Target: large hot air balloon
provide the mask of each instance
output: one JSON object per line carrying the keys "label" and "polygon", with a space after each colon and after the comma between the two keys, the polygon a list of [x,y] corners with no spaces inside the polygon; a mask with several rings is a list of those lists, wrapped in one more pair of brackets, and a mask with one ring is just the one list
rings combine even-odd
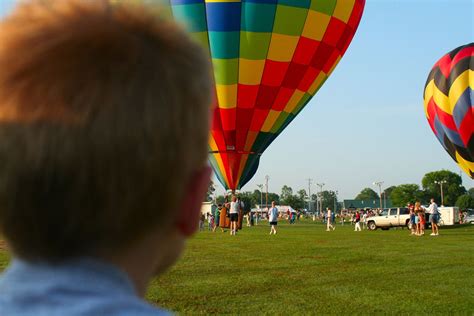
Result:
{"label": "large hot air balloon", "polygon": [[239,189],[252,178],[258,167],[260,156],[278,135],[299,113],[326,80],[348,48],[362,16],[365,0],[222,0],[170,0],[173,16],[184,23],[188,29],[209,51],[214,67],[216,99],[209,144],[211,164],[218,178],[227,189]]}
{"label": "large hot air balloon", "polygon": [[425,113],[431,128],[440,142],[449,154],[470,177],[474,179],[474,43],[459,47],[442,57],[433,67],[426,82],[424,94],[424,103]]}

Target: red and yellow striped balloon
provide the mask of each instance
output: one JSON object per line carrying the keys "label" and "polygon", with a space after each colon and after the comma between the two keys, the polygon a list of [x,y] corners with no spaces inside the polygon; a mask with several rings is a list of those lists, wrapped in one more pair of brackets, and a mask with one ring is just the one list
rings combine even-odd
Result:
{"label": "red and yellow striped balloon", "polygon": [[425,86],[424,97],[424,103],[425,113],[431,128],[440,142],[449,154],[470,177],[474,179],[474,42],[455,49],[444,56],[434,65],[429,75]]}

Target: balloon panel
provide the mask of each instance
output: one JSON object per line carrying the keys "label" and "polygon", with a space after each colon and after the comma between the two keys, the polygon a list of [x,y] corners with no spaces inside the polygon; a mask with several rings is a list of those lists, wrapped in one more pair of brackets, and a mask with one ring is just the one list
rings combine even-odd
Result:
{"label": "balloon panel", "polygon": [[425,86],[424,97],[425,113],[431,128],[440,142],[449,154],[470,177],[474,178],[474,84],[474,43],[459,47],[442,57],[434,66],[429,75]]}
{"label": "balloon panel", "polygon": [[329,76],[349,46],[362,16],[365,0],[252,0],[230,1],[178,0],[170,0],[174,17],[185,24],[187,28],[209,51],[214,68],[216,102],[214,110],[209,146],[211,154],[211,164],[219,179],[227,189],[240,189],[253,175],[257,169],[260,156],[282,130],[294,119]]}

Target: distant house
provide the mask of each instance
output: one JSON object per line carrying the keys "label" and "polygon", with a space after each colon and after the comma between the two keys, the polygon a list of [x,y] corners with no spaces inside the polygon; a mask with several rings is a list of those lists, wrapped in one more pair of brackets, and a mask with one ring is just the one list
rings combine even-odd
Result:
{"label": "distant house", "polygon": [[[290,206],[284,205],[276,205],[275,207],[277,208],[279,213],[282,214],[282,213],[286,214],[288,211],[292,211],[292,212],[296,211]],[[262,209],[261,210],[260,205],[256,205],[256,209],[252,209],[252,211],[259,212],[264,211],[262,212],[267,212],[270,207],[271,209],[271,204],[269,205],[262,205]]]}
{"label": "distant house", "polygon": [[251,211],[255,211],[253,210],[257,211],[267,211],[271,206],[271,204],[265,205],[266,204],[262,205],[256,204],[255,207],[256,208]]}
{"label": "distant house", "polygon": [[[343,203],[343,208],[346,209],[355,209],[376,208],[380,208],[380,202],[379,198],[374,200],[344,200]],[[388,208],[393,206],[391,201],[390,199],[386,199],[382,201],[382,204],[383,208]]]}

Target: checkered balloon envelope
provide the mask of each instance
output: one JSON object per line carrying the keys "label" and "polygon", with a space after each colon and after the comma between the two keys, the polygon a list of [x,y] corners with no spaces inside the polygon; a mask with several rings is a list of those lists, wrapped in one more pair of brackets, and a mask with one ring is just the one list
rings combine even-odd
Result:
{"label": "checkered balloon envelope", "polygon": [[218,178],[226,189],[239,189],[252,178],[258,167],[260,156],[272,142],[298,114],[316,93],[332,72],[346,51],[358,27],[366,0],[229,0],[225,1],[205,0],[169,0],[174,18],[182,22],[192,34],[209,52],[214,68],[215,90],[215,100],[209,146],[211,164]]}
{"label": "checkered balloon envelope", "polygon": [[426,82],[424,94],[424,106],[427,119],[432,130],[444,148],[466,174],[474,180],[474,57],[474,42],[457,48],[442,57],[433,67]]}

